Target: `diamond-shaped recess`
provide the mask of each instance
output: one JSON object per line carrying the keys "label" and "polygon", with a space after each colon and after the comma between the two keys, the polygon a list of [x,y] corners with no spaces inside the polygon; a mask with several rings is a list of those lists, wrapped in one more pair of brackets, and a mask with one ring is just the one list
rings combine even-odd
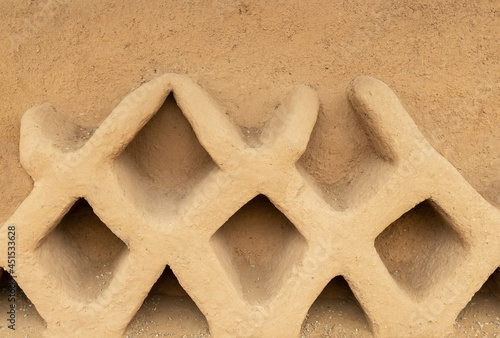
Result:
{"label": "diamond-shaped recess", "polygon": [[193,301],[179,283],[172,270],[167,266],[162,274],[152,288],[149,294],[143,304],[130,323],[124,335],[133,336],[141,334],[144,330],[144,323],[148,322],[148,335],[153,336],[157,335],[162,336],[168,335],[178,337],[188,334],[203,337],[210,335],[207,320]]}
{"label": "diamond-shaped recess", "polygon": [[[333,118],[329,116],[335,112],[326,112],[320,116],[313,130],[309,143],[305,152],[301,157],[297,165],[313,178],[326,201],[335,209],[342,210],[359,203],[372,196],[388,178],[392,170],[390,163],[391,159],[373,146],[371,141],[367,135],[370,131],[368,126],[364,126],[356,119],[356,114],[347,102],[343,101],[339,109],[341,113]],[[335,123],[329,119],[335,119]]]}
{"label": "diamond-shaped recess", "polygon": [[450,222],[434,202],[426,200],[407,212],[383,231],[375,240],[376,249],[391,275],[408,293],[418,299],[423,297],[429,288],[452,274],[455,268],[462,262],[467,250],[467,246],[455,230]]}
{"label": "diamond-shaped recess", "polygon": [[372,336],[371,330],[363,310],[350,288],[346,280],[341,276],[337,276],[330,281],[317,298],[310,308],[306,317],[302,325],[302,336],[312,335],[310,336],[321,335],[332,336],[357,335],[365,337]]}
{"label": "diamond-shaped recess", "polygon": [[263,303],[272,298],[274,294],[280,287],[283,280],[294,264],[298,263],[304,254],[307,244],[305,239],[290,221],[263,195],[259,195],[246,204],[225,223],[212,237],[211,242],[217,255],[245,299],[251,303]]}
{"label": "diamond-shaped recess", "polygon": [[166,199],[170,200],[176,200],[184,198],[195,184],[205,176],[208,172],[216,167],[211,157],[201,145],[192,127],[178,106],[171,93],[158,111],[139,132],[116,161],[120,180],[134,192],[130,197],[139,205],[151,212],[159,212],[156,203],[160,203]]}
{"label": "diamond-shaped recess", "polygon": [[74,294],[76,298],[85,299],[94,299],[108,287],[112,279],[116,264],[124,256],[130,252],[124,242],[120,239],[96,216],[91,207],[85,199],[79,199],[51,232],[41,240],[36,250],[41,266],[52,274],[61,288],[67,288],[68,294]]}

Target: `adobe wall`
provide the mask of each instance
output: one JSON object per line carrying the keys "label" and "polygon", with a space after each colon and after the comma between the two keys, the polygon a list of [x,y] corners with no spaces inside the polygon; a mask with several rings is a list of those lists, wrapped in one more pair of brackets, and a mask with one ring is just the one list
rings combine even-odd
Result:
{"label": "adobe wall", "polygon": [[[272,337],[399,336],[492,335],[500,330],[499,272],[500,258],[500,1],[283,1],[271,2],[234,0],[121,2],[52,0],[46,1],[0,1],[0,93],[0,162],[2,185],[0,193],[0,244],[4,249],[0,264],[6,271],[0,279],[0,311],[8,318],[11,274],[17,282],[16,332],[5,319],[0,322],[0,336],[157,336]],[[8,254],[15,245],[15,266],[9,268]]]}

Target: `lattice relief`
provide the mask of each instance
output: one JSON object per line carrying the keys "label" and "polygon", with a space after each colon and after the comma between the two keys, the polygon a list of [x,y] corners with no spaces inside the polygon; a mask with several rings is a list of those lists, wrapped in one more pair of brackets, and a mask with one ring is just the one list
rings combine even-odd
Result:
{"label": "lattice relief", "polygon": [[[372,333],[378,336],[422,336],[447,334],[457,315],[500,263],[499,239],[500,213],[467,183],[452,165],[431,147],[392,91],[383,83],[371,77],[358,77],[348,90],[349,100],[373,148],[374,156],[355,169],[359,173],[334,196],[325,193],[325,187],[299,161],[307,146],[317,117],[320,102],[314,89],[297,85],[277,108],[272,119],[250,139],[202,88],[183,75],[167,74],[146,83],[125,97],[99,127],[74,140],[81,129],[48,103],[31,109],[22,116],[20,150],[21,164],[35,181],[34,189],[0,230],[1,247],[6,247],[7,228],[15,224],[17,235],[17,281],[45,321],[47,337],[121,336],[167,264],[204,315],[213,337],[297,337],[310,305],[333,277],[344,276],[363,310]],[[130,150],[131,142],[172,94],[199,141],[205,161],[179,193],[151,183],[151,175],[169,175],[153,171]],[[104,266],[96,266],[92,255],[80,249],[69,228],[75,221],[69,213],[74,204],[89,204],[89,213],[80,217],[98,217],[103,225],[97,230],[111,238]],[[269,229],[269,237],[255,239],[255,247],[271,252],[270,258],[250,262],[232,248],[239,242],[236,232],[258,226],[239,215],[244,212],[251,214],[254,203],[261,204],[282,227]],[[425,215],[406,233],[405,217],[421,210]],[[249,281],[259,277],[259,288]],[[7,260],[2,256],[0,265],[7,268]],[[402,257],[391,254],[397,250],[404,253]]]}

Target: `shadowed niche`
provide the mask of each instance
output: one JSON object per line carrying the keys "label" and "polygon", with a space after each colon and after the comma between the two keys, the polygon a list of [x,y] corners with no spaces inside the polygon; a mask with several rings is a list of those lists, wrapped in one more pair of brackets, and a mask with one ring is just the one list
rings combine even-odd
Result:
{"label": "shadowed niche", "polygon": [[139,310],[129,324],[124,335],[133,337],[140,336],[144,331],[146,325],[148,336],[166,336],[179,337],[186,336],[207,337],[210,335],[207,321],[205,317],[194,302],[179,283],[175,275],[168,265],[152,288]]}
{"label": "shadowed niche", "polygon": [[439,207],[432,201],[426,200],[407,212],[383,231],[375,240],[376,249],[393,278],[412,296],[421,299],[432,285],[447,277],[462,260],[466,252],[466,247],[462,240],[445,216],[441,212]]}
{"label": "shadowed niche", "polygon": [[94,299],[100,295],[109,285],[114,276],[114,272],[122,260],[130,253],[124,242],[119,238],[97,217],[92,208],[85,199],[79,199],[62,219],[52,232],[47,235],[40,243],[37,252],[40,258],[41,265],[57,279],[61,286],[68,289],[69,293],[84,300]]}
{"label": "shadowed niche", "polygon": [[217,255],[228,273],[234,282],[237,289],[241,291],[243,297],[250,303],[262,303],[270,300],[281,285],[286,274],[302,257],[307,245],[305,239],[295,227],[270,201],[265,195],[259,195],[246,204],[225,223],[212,237],[211,242]]}
{"label": "shadowed niche", "polygon": [[330,281],[317,298],[310,308],[301,328],[302,336],[318,337],[349,336],[357,336],[368,337],[372,336],[371,330],[363,310],[350,288],[346,280],[341,276],[337,276]]}
{"label": "shadowed niche", "polygon": [[156,213],[172,204],[164,201],[177,201],[185,197],[200,180],[217,167],[208,153],[200,144],[193,129],[177,104],[171,93],[158,111],[138,133],[116,161],[119,179],[122,185],[126,186],[125,191],[131,191],[129,198],[135,201],[138,207],[145,210],[149,213]]}

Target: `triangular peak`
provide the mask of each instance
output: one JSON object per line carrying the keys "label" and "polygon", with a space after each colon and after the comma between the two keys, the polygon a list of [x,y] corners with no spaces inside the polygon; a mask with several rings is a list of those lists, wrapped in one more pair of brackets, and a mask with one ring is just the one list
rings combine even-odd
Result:
{"label": "triangular peak", "polygon": [[157,336],[180,337],[185,336],[190,337],[194,336],[201,337],[210,336],[208,324],[205,317],[194,302],[180,284],[171,268],[167,265],[163,272],[154,285],[138,311],[128,326],[125,335],[132,337],[143,334],[146,329],[148,336]]}
{"label": "triangular peak", "polygon": [[331,337],[355,336],[366,337],[373,336],[364,312],[358,301],[354,295],[348,283],[343,276],[335,276],[325,287],[310,308],[302,325],[301,336],[320,337],[326,336]]}

